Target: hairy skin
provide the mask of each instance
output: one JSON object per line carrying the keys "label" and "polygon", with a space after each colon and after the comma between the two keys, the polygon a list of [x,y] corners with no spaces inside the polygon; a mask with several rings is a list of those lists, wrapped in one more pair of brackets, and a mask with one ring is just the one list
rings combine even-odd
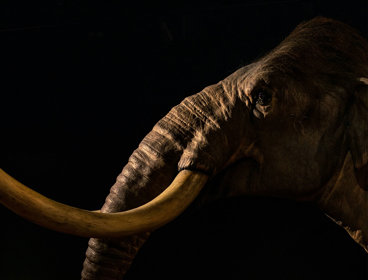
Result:
{"label": "hairy skin", "polygon": [[[317,18],[299,26],[277,47],[267,55],[254,63],[244,67],[217,84],[205,88],[202,92],[187,98],[179,105],[173,108],[153,129],[134,152],[111,190],[101,212],[115,212],[130,209],[150,201],[168,186],[179,170],[186,169],[201,171],[213,177],[198,200],[204,202],[221,197],[252,194],[285,197],[303,201],[313,201],[334,220],[345,228],[353,238],[368,252],[368,194],[367,190],[368,134],[368,43],[348,26],[330,19]],[[149,232],[116,240],[90,239],[81,279],[122,279],[139,249],[149,236]]]}

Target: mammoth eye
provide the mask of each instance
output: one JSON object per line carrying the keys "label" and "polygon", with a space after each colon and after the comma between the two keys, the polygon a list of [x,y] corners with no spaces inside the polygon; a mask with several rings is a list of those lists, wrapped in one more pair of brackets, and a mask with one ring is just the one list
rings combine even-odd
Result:
{"label": "mammoth eye", "polygon": [[261,91],[257,91],[253,96],[253,99],[256,105],[257,104],[258,104],[262,106],[266,106],[270,104],[272,99],[272,94],[269,92],[265,90],[259,90]]}

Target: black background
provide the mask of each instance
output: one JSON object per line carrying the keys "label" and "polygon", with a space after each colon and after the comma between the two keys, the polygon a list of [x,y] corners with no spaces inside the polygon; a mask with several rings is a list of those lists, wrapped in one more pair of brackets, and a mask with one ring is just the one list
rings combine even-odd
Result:
{"label": "black background", "polygon": [[[278,44],[299,22],[321,15],[341,20],[351,25],[367,37],[368,21],[367,1],[165,1],[50,1],[2,1],[0,5],[1,81],[1,167],[22,182],[49,197],[68,204],[89,209],[99,209],[116,177],[141,139],[166,112],[184,98],[225,77],[238,68],[261,56]],[[367,279],[367,257],[363,250],[341,229],[311,205],[266,198],[238,198],[218,202],[189,217],[185,216],[157,231],[139,253],[126,279],[143,279],[148,276],[162,279]],[[0,279],[79,279],[88,239],[68,236],[46,230],[25,221],[1,206]]]}

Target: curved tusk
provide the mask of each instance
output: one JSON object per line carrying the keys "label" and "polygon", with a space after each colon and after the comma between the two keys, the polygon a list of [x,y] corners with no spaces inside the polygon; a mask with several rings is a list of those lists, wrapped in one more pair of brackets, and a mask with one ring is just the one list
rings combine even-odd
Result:
{"label": "curved tusk", "polygon": [[361,78],[357,79],[366,85],[368,85],[368,78],[364,77],[359,77]]}
{"label": "curved tusk", "polygon": [[202,188],[208,180],[208,176],[202,173],[186,170],[181,171],[172,182],[169,187],[153,200],[137,208],[122,212],[114,213],[103,213],[95,211],[89,211],[69,206],[52,200],[30,189],[16,180],[0,169],[0,202],[5,206],[17,214],[35,223],[47,228],[61,232],[84,237],[116,238],[154,229],[159,227],[169,222],[181,214],[196,197]]}

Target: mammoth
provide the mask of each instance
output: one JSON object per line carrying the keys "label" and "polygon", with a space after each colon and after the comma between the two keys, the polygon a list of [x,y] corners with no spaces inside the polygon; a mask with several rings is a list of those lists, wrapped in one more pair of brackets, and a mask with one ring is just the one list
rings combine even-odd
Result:
{"label": "mammoth", "polygon": [[19,182],[4,171],[0,170],[0,202],[19,215],[44,227],[66,233],[90,238],[82,273],[82,279],[122,279],[129,268],[137,252],[148,238],[151,232],[176,218],[196,200],[208,201],[226,197],[249,195],[279,197],[314,203],[332,219],[344,228],[357,243],[368,253],[368,43],[355,30],[340,22],[330,19],[319,17],[298,25],[294,31],[272,51],[249,65],[243,67],[216,84],[207,87],[200,92],[185,99],[157,123],[132,154],[110,191],[101,210],[89,211],[76,208],[53,201],[33,191]]}

